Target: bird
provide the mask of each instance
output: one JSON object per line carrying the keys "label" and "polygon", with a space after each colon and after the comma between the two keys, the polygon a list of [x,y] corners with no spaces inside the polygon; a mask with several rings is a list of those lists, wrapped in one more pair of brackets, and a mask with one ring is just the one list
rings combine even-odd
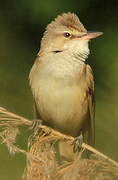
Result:
{"label": "bird", "polygon": [[[30,85],[33,96],[35,109],[36,119],[41,119],[45,125],[47,125],[63,133],[74,137],[78,137],[82,134],[84,141],[90,145],[94,146],[95,142],[95,103],[94,80],[93,72],[87,61],[88,56],[90,53],[88,44],[90,40],[99,36],[102,35],[102,32],[87,31],[83,24],[81,22],[78,16],[74,13],[68,12],[58,16],[49,24],[47,26],[42,38],[40,48],[35,61],[31,69],[29,76]],[[60,151],[63,157],[71,156],[69,151],[70,147],[63,142],[60,145]]]}

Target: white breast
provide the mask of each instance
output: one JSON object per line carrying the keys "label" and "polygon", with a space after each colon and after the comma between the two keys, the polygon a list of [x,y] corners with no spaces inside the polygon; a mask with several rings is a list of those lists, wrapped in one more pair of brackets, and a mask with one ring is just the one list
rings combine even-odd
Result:
{"label": "white breast", "polygon": [[[86,87],[85,76],[82,75],[85,64],[81,62],[76,64],[70,64],[70,62],[60,59],[54,61],[54,58],[51,62],[51,58],[49,58],[46,62],[38,67],[35,64],[30,74],[30,81],[31,87],[39,113],[44,121],[48,121],[51,126],[60,130],[66,133],[77,135],[78,132],[81,128],[82,124],[85,120],[86,115],[88,111],[88,105],[85,99],[86,94],[85,93],[86,89],[84,88]],[[85,104],[84,109],[82,108],[82,104]]]}

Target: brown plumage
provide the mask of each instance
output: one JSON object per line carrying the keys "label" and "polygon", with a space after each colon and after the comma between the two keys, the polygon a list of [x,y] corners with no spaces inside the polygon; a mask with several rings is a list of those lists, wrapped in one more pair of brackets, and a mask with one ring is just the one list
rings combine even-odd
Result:
{"label": "brown plumage", "polygon": [[[93,74],[90,66],[86,62],[89,53],[88,42],[89,40],[103,34],[98,32],[94,33],[88,33],[76,15],[72,13],[65,13],[61,16],[59,16],[53,21],[47,27],[41,42],[41,48],[38,54],[38,56],[31,70],[29,78],[30,78],[30,84],[34,99],[35,103],[37,118],[42,119],[44,123],[64,133],[71,135],[75,137],[80,135],[80,132],[82,132],[86,142],[94,146],[94,134],[95,130],[94,125],[94,85]],[[62,145],[61,151],[63,155],[69,156],[66,150],[65,146]]]}
{"label": "brown plumage", "polygon": [[79,31],[80,32],[87,32],[83,25],[80,21],[77,15],[73,13],[66,13],[62,14],[60,17],[60,15],[53,21],[47,26],[47,30],[50,31],[48,30],[52,30],[52,28],[57,28],[59,26],[64,26],[66,27],[75,29]]}

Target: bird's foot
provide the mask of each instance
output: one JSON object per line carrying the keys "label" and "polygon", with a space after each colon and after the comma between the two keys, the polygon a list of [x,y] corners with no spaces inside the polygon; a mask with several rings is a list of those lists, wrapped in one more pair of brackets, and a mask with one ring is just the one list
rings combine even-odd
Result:
{"label": "bird's foot", "polygon": [[33,119],[31,127],[32,130],[38,129],[41,124],[42,126],[42,120],[38,119]]}
{"label": "bird's foot", "polygon": [[42,120],[38,119],[34,119],[32,122],[32,124],[30,128],[32,130],[33,130],[34,133],[32,134],[36,135],[34,136],[41,135],[42,129],[41,131],[40,125],[42,125]]}
{"label": "bird's foot", "polygon": [[34,119],[31,126],[31,130],[33,130],[35,135],[42,136],[42,135],[45,136],[50,135],[52,131],[50,131],[52,130],[48,127],[44,129],[39,126],[43,125],[43,121],[39,119]]}
{"label": "bird's foot", "polygon": [[39,136],[43,135],[42,134],[42,131],[40,127],[41,124],[42,126],[42,121],[39,119],[33,119],[32,123],[30,127],[31,130],[33,130],[33,133],[29,136],[28,143],[28,147],[29,149],[32,145],[32,143],[33,145],[36,140],[36,137]]}
{"label": "bird's foot", "polygon": [[79,133],[81,134],[77,137],[75,139],[73,142],[74,148],[73,146],[73,151],[76,152],[81,150],[82,149],[83,137],[82,133]]}

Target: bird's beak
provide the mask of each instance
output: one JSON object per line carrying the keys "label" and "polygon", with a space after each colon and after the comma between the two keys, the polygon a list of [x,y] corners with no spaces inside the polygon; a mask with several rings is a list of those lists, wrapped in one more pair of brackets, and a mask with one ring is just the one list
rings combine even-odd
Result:
{"label": "bird's beak", "polygon": [[97,38],[97,37],[102,35],[104,33],[102,32],[93,32],[89,31],[84,35],[83,34],[82,39],[90,40],[91,39]]}

